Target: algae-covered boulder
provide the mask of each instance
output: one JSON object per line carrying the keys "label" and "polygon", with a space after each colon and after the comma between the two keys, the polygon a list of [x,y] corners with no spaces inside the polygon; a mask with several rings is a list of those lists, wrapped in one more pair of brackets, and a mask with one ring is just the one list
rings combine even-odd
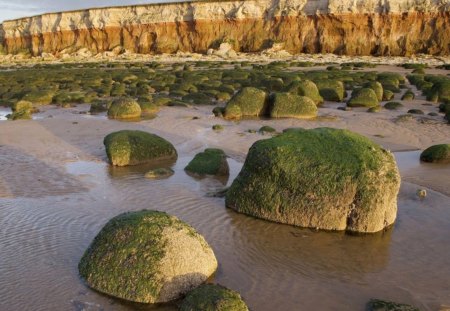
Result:
{"label": "algae-covered boulder", "polygon": [[226,206],[239,212],[272,221],[299,226],[332,230],[346,230],[356,232],[378,232],[395,221],[397,210],[397,196],[400,185],[400,175],[393,155],[368,139],[351,131],[326,128],[319,128],[310,130],[291,129],[276,137],[256,142],[250,149],[242,170],[234,181],[226,195]]}
{"label": "algae-covered boulder", "polygon": [[421,153],[420,158],[421,161],[435,163],[450,163],[450,144],[440,144],[438,145],[434,145],[426,149]]}
{"label": "algae-covered boulder", "polygon": [[292,93],[275,93],[271,96],[271,100],[270,116],[273,118],[290,118],[307,119],[311,119],[317,117],[318,110],[316,105],[313,100],[308,97],[302,96],[297,95]]}
{"label": "algae-covered boulder", "polygon": [[370,88],[365,88],[358,90],[354,91],[351,98],[348,102],[347,105],[350,107],[366,107],[368,108],[373,107],[378,105],[378,98],[374,90]]}
{"label": "algae-covered boulder", "polygon": [[168,168],[157,168],[149,171],[145,174],[145,178],[152,179],[164,179],[169,177],[173,175],[174,173],[174,171],[172,169]]}
{"label": "algae-covered boulder", "polygon": [[401,103],[397,102],[392,101],[394,102],[389,102],[384,105],[384,108],[390,110],[396,110],[404,106]]}
{"label": "algae-covered boulder", "polygon": [[146,163],[167,160],[177,160],[177,153],[173,145],[164,139],[156,135],[141,131],[124,130],[109,134],[105,137],[104,142],[108,158],[111,164],[118,166],[136,165]]}
{"label": "algae-covered boulder", "polygon": [[188,294],[180,306],[179,311],[184,311],[248,311],[248,307],[237,292],[226,288],[220,285],[210,284],[204,284],[188,293]]}
{"label": "algae-covered boulder", "polygon": [[372,299],[367,303],[366,310],[369,311],[420,311],[419,309],[415,307],[410,305],[387,301],[376,299]]}
{"label": "algae-covered boulder", "polygon": [[268,96],[266,92],[262,90],[252,87],[244,87],[237,93],[233,96],[227,104],[224,111],[224,118],[229,119],[238,119],[242,117],[256,117],[265,115],[267,113],[268,101]]}
{"label": "algae-covered boulder", "polygon": [[383,97],[384,91],[381,83],[376,81],[372,81],[367,83],[363,86],[366,88],[369,88],[373,90],[375,93],[379,102],[380,101],[384,98]]}
{"label": "algae-covered boulder", "polygon": [[97,235],[83,256],[78,266],[80,275],[90,287],[100,292],[126,300],[143,303],[155,303],[171,301],[180,297],[207,280],[217,270],[217,263],[214,253],[204,238],[200,235],[190,226],[175,217],[162,212],[144,210],[144,211],[124,213],[110,220]]}
{"label": "algae-covered boulder", "polygon": [[12,112],[13,113],[6,116],[10,120],[27,120],[32,119],[32,116],[33,106],[31,102],[23,100],[14,103],[11,108]]}
{"label": "algae-covered boulder", "polygon": [[202,152],[197,154],[191,162],[187,165],[185,169],[187,172],[197,176],[211,175],[220,176],[225,176],[229,175],[229,166],[226,159],[226,155],[221,149],[209,148]]}
{"label": "algae-covered boulder", "polygon": [[301,81],[293,81],[286,89],[287,92],[296,94],[301,96],[305,96],[308,97],[314,101],[316,105],[319,105],[323,103],[323,99],[319,92],[317,85],[313,82],[309,80],[303,80]]}
{"label": "algae-covered boulder", "polygon": [[345,88],[343,82],[335,80],[325,80],[317,82],[317,85],[319,89],[320,94],[325,100],[329,101],[338,102],[342,102],[346,96],[346,93]]}
{"label": "algae-covered boulder", "polygon": [[140,106],[136,100],[129,98],[121,98],[114,100],[108,110],[107,114],[109,118],[114,119],[132,119],[140,117],[142,111]]}

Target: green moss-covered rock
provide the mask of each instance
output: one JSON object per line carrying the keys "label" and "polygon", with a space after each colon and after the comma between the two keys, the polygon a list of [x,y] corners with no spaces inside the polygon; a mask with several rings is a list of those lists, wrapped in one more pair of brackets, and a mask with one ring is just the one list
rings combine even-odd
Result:
{"label": "green moss-covered rock", "polygon": [[185,170],[189,173],[199,176],[209,175],[220,176],[225,176],[229,175],[229,167],[226,158],[226,154],[220,149],[209,148],[202,152],[197,154],[191,162],[186,166]]}
{"label": "green moss-covered rock", "polygon": [[393,99],[395,94],[394,92],[388,90],[384,90],[382,100],[384,101],[388,101]]}
{"label": "green moss-covered rock", "polygon": [[367,112],[372,113],[376,113],[381,111],[381,106],[377,105],[379,106],[375,106],[368,109]]}
{"label": "green moss-covered rock", "polygon": [[364,85],[365,88],[368,88],[373,89],[377,97],[378,101],[381,101],[383,98],[383,94],[384,92],[383,87],[381,83],[376,81],[371,81]]}
{"label": "green moss-covered rock", "polygon": [[122,214],[110,220],[97,235],[81,259],[78,267],[80,275],[90,287],[100,292],[126,300],[143,303],[158,303],[177,299],[205,281],[214,273],[217,267],[217,262],[213,252],[203,237],[196,232],[192,227],[173,216],[157,211],[141,211]]}
{"label": "green moss-covered rock", "polygon": [[229,119],[238,119],[244,117],[256,117],[265,115],[267,113],[268,103],[268,96],[266,92],[262,90],[252,87],[245,87],[235,94],[227,104],[225,108],[224,114],[224,118]]}
{"label": "green moss-covered rock", "polygon": [[265,125],[267,126],[262,126],[258,131],[258,132],[263,134],[266,133],[275,133],[276,131],[276,129],[270,126]]}
{"label": "green moss-covered rock", "polygon": [[318,110],[316,105],[313,100],[308,97],[304,96],[300,96],[292,93],[275,93],[271,95],[270,103],[270,116],[273,118],[288,118],[309,119],[317,117]]}
{"label": "green moss-covered rock", "polygon": [[357,232],[377,232],[395,221],[397,210],[397,195],[400,184],[400,177],[393,155],[368,139],[362,136],[349,131],[326,128],[319,128],[314,130],[292,129],[274,138],[258,141],[251,147],[242,170],[231,186],[226,197],[226,206],[239,212],[267,220],[304,227],[320,228],[330,230],[345,230]]}
{"label": "green moss-covered rock", "polygon": [[14,120],[12,121],[19,120],[28,120],[32,119],[32,116],[33,106],[31,102],[23,100],[14,103],[11,107],[12,113],[6,116],[8,120]]}
{"label": "green moss-covered rock", "polygon": [[248,307],[239,294],[239,293],[219,285],[209,284],[204,284],[188,293],[188,294],[180,306],[179,310],[182,311],[248,311]]}
{"label": "green moss-covered rock", "polygon": [[118,166],[136,165],[146,163],[164,160],[177,160],[177,153],[173,145],[164,139],[156,135],[141,131],[124,130],[109,134],[105,137],[104,142],[108,158],[111,164]]}
{"label": "green moss-covered rock", "polygon": [[156,168],[158,169],[153,169],[149,171],[145,174],[145,177],[149,179],[164,179],[169,177],[173,175],[174,173],[174,171],[172,169],[168,168]]}
{"label": "green moss-covered rock", "polygon": [[142,112],[141,108],[137,101],[133,99],[129,98],[120,98],[113,101],[113,102],[108,110],[108,117],[112,119],[130,119],[139,118]]}
{"label": "green moss-covered rock", "polygon": [[415,98],[415,94],[410,90],[406,91],[404,95],[403,95],[401,99],[404,100],[413,100]]}
{"label": "green moss-covered rock", "polygon": [[413,306],[405,304],[401,304],[393,302],[375,299],[371,299],[367,304],[366,310],[369,311],[420,311],[419,309]]}
{"label": "green moss-covered rock", "polygon": [[319,105],[323,103],[323,99],[319,92],[317,85],[313,82],[309,80],[303,80],[301,81],[294,81],[287,87],[286,92],[293,93],[301,96],[305,96],[308,97],[313,100],[316,105]]}
{"label": "green moss-covered rock", "polygon": [[421,161],[435,163],[450,163],[450,144],[440,144],[438,145],[434,145],[426,149],[421,153],[420,158]]}
{"label": "green moss-covered rock", "polygon": [[418,109],[411,109],[407,111],[407,113],[414,114],[418,114],[423,115],[424,113],[422,110]]}
{"label": "green moss-covered rock", "polygon": [[343,83],[341,81],[333,80],[323,80],[325,81],[321,81],[317,82],[317,86],[319,90],[320,95],[322,96],[324,100],[336,102],[342,102],[346,96],[345,88]]}
{"label": "green moss-covered rock", "polygon": [[401,103],[397,102],[389,102],[384,105],[385,110],[386,109],[391,110],[396,110],[404,106]]}
{"label": "green moss-covered rock", "polygon": [[373,90],[369,88],[365,88],[358,90],[354,91],[351,98],[348,102],[347,105],[350,107],[366,107],[368,108],[376,106],[379,104],[378,98],[374,90]]}
{"label": "green moss-covered rock", "polygon": [[223,117],[224,111],[225,113],[225,108],[223,107],[215,107],[212,111],[215,117]]}

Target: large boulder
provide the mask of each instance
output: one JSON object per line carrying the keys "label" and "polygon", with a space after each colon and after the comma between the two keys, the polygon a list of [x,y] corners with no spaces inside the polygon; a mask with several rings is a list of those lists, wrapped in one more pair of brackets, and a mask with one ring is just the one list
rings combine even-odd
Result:
{"label": "large boulder", "polygon": [[123,166],[134,165],[167,160],[176,160],[178,156],[176,150],[172,144],[166,140],[156,135],[141,131],[123,130],[107,135],[104,139],[104,144],[108,158],[111,164],[117,166]]}
{"label": "large boulder", "polygon": [[366,308],[366,310],[369,311],[420,311],[419,309],[411,305],[397,303],[395,302],[387,301],[376,299],[372,299],[367,303]]}
{"label": "large boulder", "polygon": [[268,96],[266,92],[262,90],[252,87],[244,87],[230,99],[225,108],[224,115],[224,119],[239,119],[243,117],[256,117],[265,115],[267,113],[268,105]]}
{"label": "large boulder", "polygon": [[250,149],[242,170],[234,181],[226,195],[226,206],[239,212],[272,221],[304,227],[332,230],[344,230],[356,232],[378,232],[395,221],[397,212],[397,196],[400,185],[400,175],[393,155],[368,139],[351,131],[326,128],[318,128],[313,130],[292,129],[276,137],[256,142]]}
{"label": "large boulder", "polygon": [[225,176],[229,175],[229,166],[226,159],[226,154],[220,149],[211,148],[207,148],[204,152],[197,154],[194,158],[185,168],[186,172],[201,177],[207,175],[221,176]]}
{"label": "large boulder", "polygon": [[180,306],[179,311],[184,311],[248,311],[248,307],[237,292],[226,288],[220,285],[210,284],[204,284],[188,293],[188,294]]}
{"label": "large boulder", "polygon": [[144,211],[124,213],[110,220],[97,235],[81,259],[78,267],[80,275],[91,288],[106,294],[126,300],[143,303],[155,303],[171,301],[179,298],[208,279],[217,270],[217,263],[214,253],[204,238],[200,235],[190,226],[175,217],[162,212]]}
{"label": "large boulder", "polygon": [[107,114],[109,118],[114,119],[133,119],[141,117],[142,110],[139,104],[136,100],[129,98],[120,98],[113,101],[113,102],[109,108]]}
{"label": "large boulder", "polygon": [[287,92],[296,94],[301,96],[305,96],[308,97],[314,101],[316,105],[319,105],[323,103],[323,99],[319,92],[317,85],[313,82],[309,80],[303,80],[301,81],[293,81],[286,89]]}
{"label": "large boulder", "polygon": [[354,91],[350,100],[348,101],[347,106],[352,107],[365,107],[369,108],[374,107],[379,105],[379,103],[377,95],[373,89],[369,88],[362,88],[362,89]]}
{"label": "large boulder", "polygon": [[426,149],[422,152],[420,156],[420,160],[424,162],[439,163],[450,163],[450,144],[441,144],[437,145],[434,145]]}
{"label": "large boulder", "polygon": [[290,93],[274,93],[271,97],[271,107],[270,116],[273,118],[290,118],[307,119],[311,119],[317,117],[318,110],[316,105],[313,100],[308,97],[298,95]]}

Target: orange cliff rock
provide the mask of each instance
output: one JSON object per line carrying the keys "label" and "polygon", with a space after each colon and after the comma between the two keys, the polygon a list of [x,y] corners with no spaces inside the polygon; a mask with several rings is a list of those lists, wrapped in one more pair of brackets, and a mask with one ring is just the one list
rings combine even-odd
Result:
{"label": "orange cliff rock", "polygon": [[0,54],[24,54],[39,55],[45,52],[57,55],[64,53],[69,54],[81,49],[87,49],[94,53],[123,49],[135,53],[175,53],[179,51],[188,52],[206,53],[209,48],[214,48],[224,41],[231,42],[237,52],[257,52],[270,47],[275,42],[282,42],[286,51],[293,53],[330,53],[350,55],[378,55],[407,56],[419,53],[438,55],[450,55],[450,0],[294,0],[200,1],[92,9],[48,14],[4,22],[0,27]]}

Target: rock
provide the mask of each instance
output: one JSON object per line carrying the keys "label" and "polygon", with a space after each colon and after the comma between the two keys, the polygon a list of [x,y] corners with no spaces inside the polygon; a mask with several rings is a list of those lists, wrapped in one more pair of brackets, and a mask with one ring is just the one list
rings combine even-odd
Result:
{"label": "rock", "polygon": [[354,91],[351,98],[347,104],[350,107],[366,107],[368,108],[373,107],[378,105],[378,99],[376,94],[375,91],[370,88],[362,88],[364,89],[356,90]]}
{"label": "rock", "polygon": [[224,43],[221,43],[218,50],[214,50],[212,51],[212,55],[215,55],[224,58],[235,58],[237,57],[237,53],[233,50],[233,48],[231,44],[226,42],[222,42]]}
{"label": "rock", "polygon": [[437,145],[434,145],[426,149],[422,152],[420,156],[420,160],[424,162],[437,163],[450,163],[450,144],[441,144]]}
{"label": "rock", "polygon": [[318,110],[316,105],[314,101],[308,97],[304,96],[300,96],[292,93],[275,93],[271,95],[270,104],[270,116],[273,118],[288,118],[307,119],[311,119],[317,117]]}
{"label": "rock", "polygon": [[194,175],[197,176],[211,175],[216,176],[229,176],[229,167],[226,158],[226,154],[220,149],[209,148],[202,152],[197,154],[191,162],[186,166],[185,171]]}
{"label": "rock", "polygon": [[401,100],[413,100],[415,98],[415,94],[412,91],[408,90],[408,92],[407,90],[403,96],[402,96]]}
{"label": "rock", "polygon": [[405,304],[401,304],[393,302],[380,300],[376,299],[372,299],[367,303],[367,307],[366,310],[369,311],[421,311],[413,306]]}
{"label": "rock", "polygon": [[230,99],[225,108],[224,115],[224,119],[239,119],[243,117],[255,117],[262,116],[266,114],[268,109],[268,96],[266,92],[262,90],[252,87],[244,87]]}
{"label": "rock", "polygon": [[164,179],[169,177],[173,175],[174,173],[174,171],[172,169],[168,168],[156,168],[158,169],[153,169],[149,171],[145,174],[145,178],[152,179]]}
{"label": "rock", "polygon": [[382,100],[384,101],[388,101],[393,99],[395,95],[395,93],[389,90],[384,90],[383,92],[383,96]]}
{"label": "rock", "polygon": [[263,134],[266,133],[275,133],[276,131],[276,129],[272,127],[268,126],[262,126],[258,131],[258,132]]}
{"label": "rock", "polygon": [[407,111],[407,113],[412,114],[418,114],[423,115],[424,113],[422,110],[418,109],[411,109]]}
{"label": "rock", "polygon": [[427,195],[427,191],[424,189],[419,189],[416,191],[416,195],[421,199],[425,198]]}
{"label": "rock", "polygon": [[223,126],[219,124],[216,124],[212,126],[212,129],[215,131],[220,131],[224,129],[224,128]]}
{"label": "rock", "polygon": [[166,160],[176,160],[178,156],[174,147],[171,143],[156,135],[141,131],[124,130],[109,134],[104,138],[104,143],[109,161],[113,165],[120,166],[135,165]]}
{"label": "rock", "polygon": [[364,88],[368,88],[372,89],[375,93],[377,97],[378,101],[382,101],[384,92],[383,87],[381,83],[376,81],[372,81],[367,83],[364,85]]}
{"label": "rock", "polygon": [[294,81],[287,87],[286,92],[293,93],[302,96],[308,97],[313,100],[316,105],[319,105],[323,103],[323,99],[320,95],[319,91],[315,83],[309,80],[305,80],[301,81]]}
{"label": "rock", "polygon": [[320,128],[312,130],[292,129],[276,137],[256,142],[250,149],[243,168],[231,186],[226,196],[226,206],[239,212],[259,218],[297,226],[333,230],[344,230],[356,232],[377,232],[390,225],[395,221],[397,210],[397,196],[400,185],[400,175],[393,155],[368,139],[350,131],[327,128]]}
{"label": "rock", "polygon": [[400,103],[398,102],[389,102],[384,105],[385,110],[386,109],[391,110],[398,110],[396,109],[400,108],[404,106]]}
{"label": "rock", "polygon": [[379,106],[375,106],[368,109],[367,112],[372,113],[376,113],[381,111],[381,106],[377,105]]}
{"label": "rock", "polygon": [[162,212],[145,210],[137,212],[128,212],[115,217],[106,224],[95,238],[81,259],[78,267],[80,275],[84,279],[88,286],[100,292],[126,300],[142,303],[157,303],[175,300],[206,281],[217,270],[217,261],[212,250],[204,238],[195,231],[192,227],[175,217]]}
{"label": "rock", "polygon": [[115,100],[114,100],[109,109],[107,114],[109,118],[114,119],[131,119],[140,118],[142,111],[140,106],[136,100],[128,98],[120,98]]}
{"label": "rock", "polygon": [[323,98],[324,99],[328,101],[338,102],[342,102],[346,96],[346,93],[344,85],[341,81],[333,80],[324,80],[317,83],[317,87],[319,88],[319,92],[320,94]]}
{"label": "rock", "polygon": [[201,311],[199,310],[208,311],[248,311],[248,308],[246,304],[238,293],[232,290],[226,288],[220,285],[210,284],[204,284],[191,291],[182,302],[179,309],[181,311]]}

